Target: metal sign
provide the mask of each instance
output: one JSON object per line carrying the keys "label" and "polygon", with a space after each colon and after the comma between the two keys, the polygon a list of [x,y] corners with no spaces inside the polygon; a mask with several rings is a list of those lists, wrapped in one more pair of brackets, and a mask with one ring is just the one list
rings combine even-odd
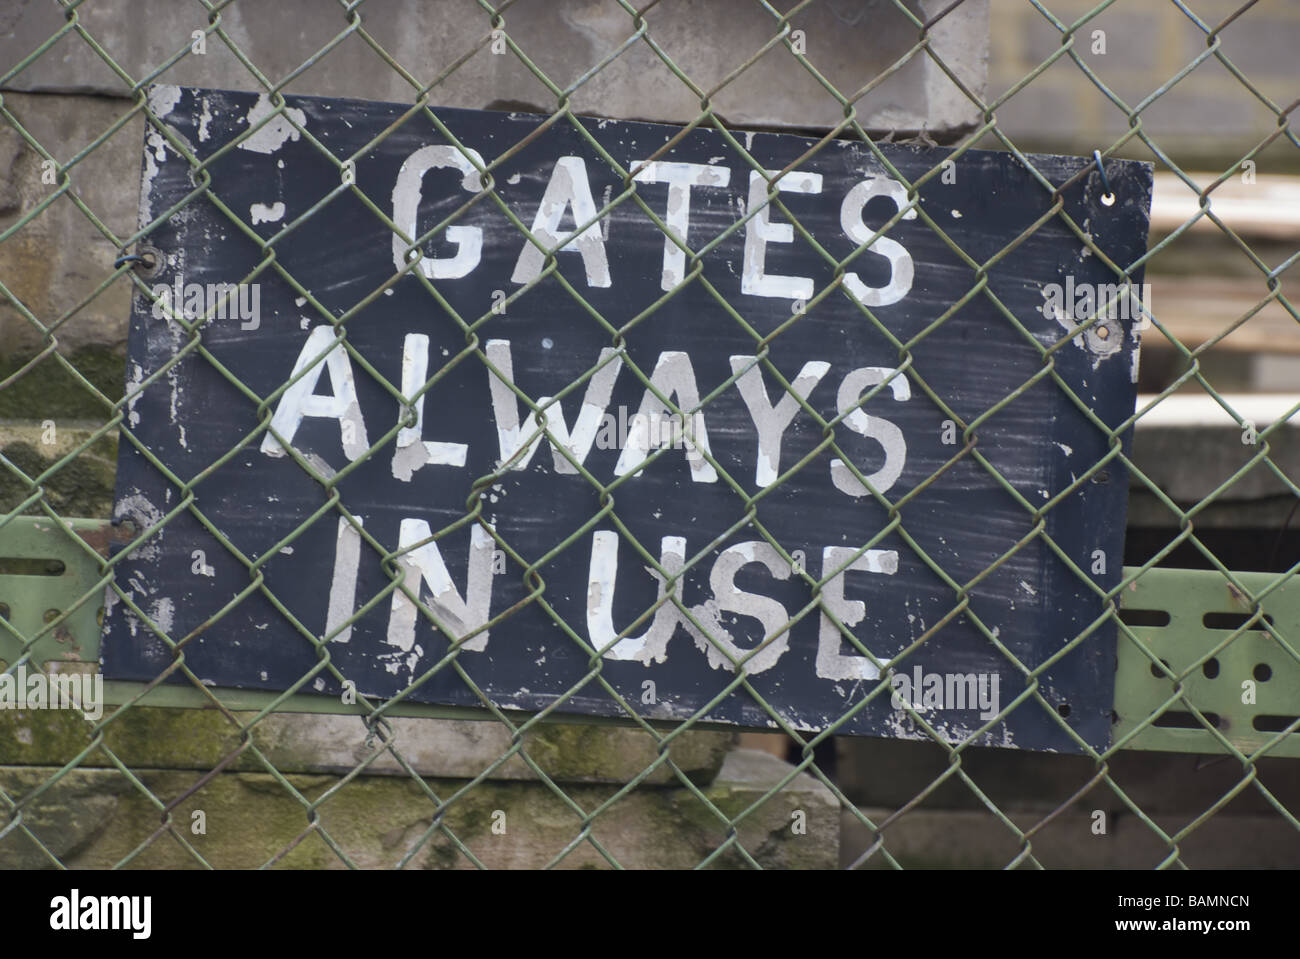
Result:
{"label": "metal sign", "polygon": [[1151,167],[1121,160],[1080,176],[1085,159],[1007,154],[881,146],[899,176],[913,182],[938,167],[911,204],[905,187],[863,142],[618,122],[291,97],[279,115],[265,96],[159,86],[150,103],[166,127],[147,134],[141,224],[173,210],[148,237],[160,263],[131,314],[127,413],[117,479],[117,516],[153,533],[117,569],[129,603],[111,602],[101,664],[109,679],[153,680],[182,650],[186,669],[211,686],[405,698],[413,702],[589,714],[824,729],[926,739],[921,719],[942,735],[1019,748],[1070,750],[1109,742],[1116,643],[1102,597],[1120,578],[1127,483],[1110,435],[1133,413],[1140,311],[1115,276],[1145,252]]}

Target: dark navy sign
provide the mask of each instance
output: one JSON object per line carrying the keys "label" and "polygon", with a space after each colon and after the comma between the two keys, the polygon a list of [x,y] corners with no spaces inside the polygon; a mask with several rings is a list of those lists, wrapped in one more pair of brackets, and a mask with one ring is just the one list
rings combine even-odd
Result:
{"label": "dark navy sign", "polygon": [[[1110,269],[1052,209],[1053,195],[1012,155],[968,151],[920,189],[920,212],[865,144],[774,134],[694,130],[660,153],[679,128],[581,118],[582,129],[635,178],[635,193],[572,123],[519,114],[435,109],[444,129],[408,106],[290,97],[283,117],[258,95],[158,87],[150,102],[170,133],[206,161],[211,195],[197,194],[189,165],[157,130],[147,137],[142,222],[186,201],[147,238],[163,264],[134,305],[129,344],[129,402],[117,481],[118,517],[157,531],[118,567],[120,588],[183,650],[186,667],[212,686],[283,690],[347,696],[325,659],[361,694],[440,704],[538,711],[564,696],[562,712],[774,726],[755,693],[792,727],[820,730],[853,710],[840,732],[925,738],[904,700],[945,736],[962,737],[989,724],[984,744],[1075,750],[1066,726],[1097,748],[1110,738],[1115,631],[1094,624],[1121,572],[1127,481],[1106,434],[1133,413],[1140,315]],[[1145,252],[1151,167],[1114,160],[1107,190],[1093,171],[1062,193],[1064,210],[1111,262],[1125,268]],[[102,667],[111,679],[152,680],[174,657],[152,627],[120,601],[109,612]],[[884,153],[909,181],[940,164],[950,152],[885,146]],[[1032,156],[1038,174],[1059,186],[1091,160]],[[842,261],[902,210],[900,221],[836,273]],[[214,316],[193,337],[167,315]],[[507,208],[555,255],[554,264],[509,221]],[[764,175],[792,165],[771,205]],[[1008,707],[1033,682],[1045,700]],[[504,155],[486,192],[478,168]],[[1068,334],[1099,309],[1106,315],[1085,333]]]}

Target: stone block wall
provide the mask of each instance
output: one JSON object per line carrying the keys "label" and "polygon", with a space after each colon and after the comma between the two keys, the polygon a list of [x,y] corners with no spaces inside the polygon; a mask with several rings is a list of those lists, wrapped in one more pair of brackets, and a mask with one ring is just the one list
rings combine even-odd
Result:
{"label": "stone block wall", "polygon": [[[0,868],[42,868],[56,860],[71,868],[202,868],[255,868],[271,863],[280,868],[542,868],[557,859],[562,868],[608,868],[610,857],[626,868],[692,868],[721,849],[711,862],[719,868],[745,867],[752,861],[771,868],[832,868],[839,855],[840,807],[830,790],[806,774],[791,775],[791,766],[765,753],[734,748],[731,733],[688,732],[666,752],[678,769],[670,768],[651,737],[640,731],[593,726],[547,725],[525,735],[514,752],[509,731],[490,723],[411,719],[391,719],[392,751],[355,717],[272,715],[241,733],[254,714],[133,707],[107,727],[101,744],[92,744],[86,720],[71,712],[0,709],[0,792],[21,801],[21,825],[0,836]],[[75,769],[60,769],[92,746]],[[726,821],[739,818],[734,841]]]}

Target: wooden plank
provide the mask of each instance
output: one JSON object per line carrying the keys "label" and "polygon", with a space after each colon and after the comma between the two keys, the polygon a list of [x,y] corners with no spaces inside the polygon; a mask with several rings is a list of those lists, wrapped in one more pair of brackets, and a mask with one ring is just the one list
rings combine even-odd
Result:
{"label": "wooden plank", "polygon": [[[1256,174],[1249,183],[1239,175],[1228,178],[1208,195],[1208,209],[1227,226],[1245,238],[1259,237],[1285,241],[1300,240],[1300,177],[1274,174]],[[1156,173],[1151,212],[1152,232],[1170,233],[1198,214],[1202,208],[1199,194],[1174,173]],[[1223,229],[1208,216],[1201,216],[1190,229],[1195,232],[1217,232],[1224,236]],[[1222,174],[1204,172],[1188,174],[1192,181],[1207,189]]]}
{"label": "wooden plank", "polygon": [[[1213,349],[1257,352],[1300,353],[1300,324],[1277,299],[1264,303],[1270,294],[1264,280],[1219,277],[1173,276],[1154,274],[1148,276],[1152,297],[1151,313],[1185,348],[1194,349],[1216,338],[1253,311],[1254,315],[1216,343]],[[1144,351],[1176,348],[1171,339],[1158,330],[1152,329],[1144,334],[1142,345]],[[1294,308],[1300,309],[1300,288],[1292,283],[1283,286],[1287,298]]]}

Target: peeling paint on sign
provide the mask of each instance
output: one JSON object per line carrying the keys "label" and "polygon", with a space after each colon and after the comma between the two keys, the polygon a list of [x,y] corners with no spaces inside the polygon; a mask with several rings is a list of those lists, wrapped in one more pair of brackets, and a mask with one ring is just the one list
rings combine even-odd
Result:
{"label": "peeling paint on sign", "polygon": [[[120,587],[173,639],[188,635],[186,665],[217,686],[284,691],[318,667],[320,650],[299,631],[309,629],[359,693],[422,702],[480,708],[479,691],[499,707],[617,717],[625,711],[605,682],[647,719],[689,718],[771,729],[769,708],[794,729],[824,729],[852,710],[840,733],[925,738],[887,686],[903,675],[981,674],[1008,704],[1033,670],[1052,712],[1028,701],[979,737],[982,744],[1077,752],[1061,721],[1096,749],[1109,743],[1114,628],[1091,628],[1121,570],[1126,480],[1115,464],[1108,484],[1073,479],[1110,452],[1110,438],[1055,384],[1058,376],[1098,420],[1114,430],[1132,416],[1141,316],[1102,317],[1083,332],[1077,291],[1116,284],[1114,270],[1145,254],[1150,166],[1110,160],[1107,175],[1124,202],[1102,209],[1085,158],[1031,156],[1037,177],[1012,155],[964,151],[957,180],[907,188],[954,152],[879,146],[899,178],[865,145],[746,131],[742,141],[763,173],[714,130],[579,119],[623,171],[613,170],[576,129],[525,114],[435,109],[460,146],[407,106],[286,96],[282,117],[262,95],[157,87],[149,102],[169,134],[207,160],[214,194],[274,247],[277,270],[261,270],[259,322],[212,318],[199,331],[202,349],[140,294],[132,306],[125,440],[119,447],[117,515],[150,528],[172,510],[165,526],[118,566]],[[201,195],[147,235],[165,257],[158,283],[241,283],[267,254]],[[120,603],[111,605],[103,647],[106,678],[150,680],[171,660],[168,646]],[[187,163],[151,128],[143,154],[142,224],[194,191]],[[299,129],[357,159],[355,179],[388,222],[345,189],[298,230],[284,230],[339,185],[340,171]],[[986,725],[976,708],[943,709],[923,697],[916,712],[956,742]],[[1079,223],[1106,256],[1079,257],[1078,235],[1060,216]],[[136,444],[188,483],[192,505]],[[1038,177],[1063,185],[1058,218]],[[341,692],[333,673],[312,678],[323,697]],[[656,683],[656,702],[641,704],[643,681]],[[939,220],[961,257],[924,220]],[[1043,291],[1061,287],[1060,311]],[[262,579],[249,591],[249,559]]]}

